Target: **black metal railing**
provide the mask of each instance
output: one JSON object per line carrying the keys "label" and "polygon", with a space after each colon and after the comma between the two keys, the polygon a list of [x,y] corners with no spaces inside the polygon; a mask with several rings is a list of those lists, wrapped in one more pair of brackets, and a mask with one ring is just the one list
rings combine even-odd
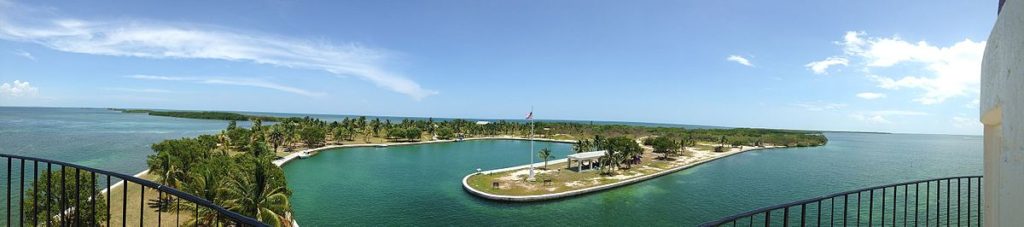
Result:
{"label": "black metal railing", "polygon": [[877,225],[884,226],[908,225],[919,226],[981,226],[982,196],[982,176],[962,176],[916,181],[886,185],[837,193],[758,209],[738,214],[702,224],[701,226],[871,226]]}
{"label": "black metal railing", "polygon": [[14,155],[0,154],[0,166],[6,166],[5,178],[0,182],[3,186],[0,190],[5,190],[5,212],[1,214],[0,223],[9,226],[178,226],[184,225],[195,226],[268,226],[252,218],[230,211],[207,200],[154,182],[119,173],[58,161]]}

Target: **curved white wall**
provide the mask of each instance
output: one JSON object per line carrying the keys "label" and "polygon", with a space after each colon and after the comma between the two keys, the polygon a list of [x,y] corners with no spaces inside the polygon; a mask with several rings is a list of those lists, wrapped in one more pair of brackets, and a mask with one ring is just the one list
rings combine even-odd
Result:
{"label": "curved white wall", "polygon": [[1024,158],[1024,0],[1007,0],[1003,6],[987,43],[982,67],[981,90],[981,121],[985,125],[984,160],[984,193],[985,198],[984,217],[985,225],[994,226],[1024,226]]}

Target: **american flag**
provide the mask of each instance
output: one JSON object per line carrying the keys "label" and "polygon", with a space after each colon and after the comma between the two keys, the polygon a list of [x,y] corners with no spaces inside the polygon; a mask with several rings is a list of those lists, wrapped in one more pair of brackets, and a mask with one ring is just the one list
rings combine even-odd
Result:
{"label": "american flag", "polygon": [[526,118],[526,120],[531,120],[533,119],[533,115],[532,111],[530,112],[529,112]]}

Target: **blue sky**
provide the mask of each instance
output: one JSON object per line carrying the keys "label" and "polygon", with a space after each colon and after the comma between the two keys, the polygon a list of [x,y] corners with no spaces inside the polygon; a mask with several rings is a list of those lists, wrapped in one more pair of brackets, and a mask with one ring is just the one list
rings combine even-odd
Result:
{"label": "blue sky", "polygon": [[521,1],[334,1],[312,2],[259,1],[233,2],[185,1],[162,2],[150,1],[47,1],[15,2],[0,0],[0,106],[122,107],[473,118],[520,118],[533,107],[538,118],[653,122],[750,127],[958,134],[981,134],[977,103],[981,55],[996,14],[996,1],[582,1],[525,2]]}

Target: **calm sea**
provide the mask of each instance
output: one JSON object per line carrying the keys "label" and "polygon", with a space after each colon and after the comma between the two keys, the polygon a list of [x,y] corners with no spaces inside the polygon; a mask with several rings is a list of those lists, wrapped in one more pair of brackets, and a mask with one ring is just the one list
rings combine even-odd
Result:
{"label": "calm sea", "polygon": [[[293,191],[292,204],[299,224],[315,226],[365,225],[408,226],[433,225],[444,226],[469,224],[487,226],[625,226],[645,225],[666,226],[690,226],[751,209],[842,191],[884,184],[959,175],[980,175],[982,162],[981,138],[965,136],[888,134],[829,133],[830,143],[825,147],[764,150],[736,155],[693,168],[640,183],[594,194],[548,202],[520,204],[495,202],[479,199],[464,192],[460,183],[462,177],[478,168],[489,169],[528,163],[528,141],[481,141],[382,148],[356,148],[328,151],[309,159],[296,161],[285,166],[289,186]],[[538,143],[537,147],[552,147],[561,158],[569,151],[570,145]]]}
{"label": "calm sea", "polygon": [[[830,143],[825,147],[765,150],[745,153],[641,183],[595,194],[549,202],[522,204],[499,203],[479,199],[463,192],[459,183],[462,177],[478,168],[489,169],[528,163],[528,141],[481,141],[382,148],[356,148],[325,152],[312,158],[292,163],[284,167],[293,193],[292,204],[300,224],[307,226],[372,225],[490,225],[511,226],[534,225],[692,225],[719,217],[767,205],[840,191],[882,184],[957,175],[980,175],[982,161],[981,138],[973,136],[829,133]],[[163,140],[218,132],[227,125],[227,121],[182,119],[123,113],[101,109],[0,107],[0,153],[25,155],[59,160],[131,174],[146,169],[145,157],[152,153],[148,146]],[[551,147],[560,158],[569,152],[570,146],[565,144],[537,143],[537,147]]]}
{"label": "calm sea", "polygon": [[153,153],[149,145],[168,139],[197,136],[203,134],[212,134],[224,129],[227,125],[227,121],[211,120],[200,120],[149,116],[145,114],[128,114],[104,109],[86,108],[42,108],[0,107],[0,153],[23,155],[57,160],[129,174],[134,174],[146,169],[146,156]]}

